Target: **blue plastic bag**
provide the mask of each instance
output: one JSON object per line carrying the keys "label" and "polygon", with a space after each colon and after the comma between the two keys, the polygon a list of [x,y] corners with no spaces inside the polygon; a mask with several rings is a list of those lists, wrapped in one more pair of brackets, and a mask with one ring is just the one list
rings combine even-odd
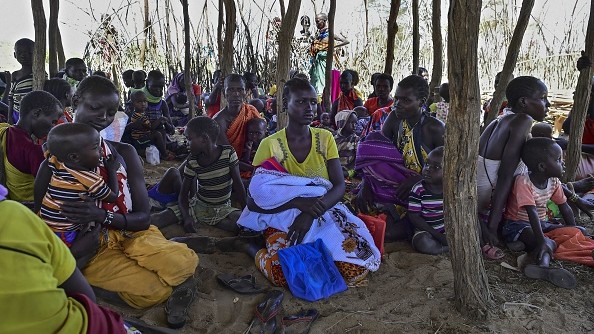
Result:
{"label": "blue plastic bag", "polygon": [[331,255],[320,238],[314,242],[292,246],[278,251],[279,258],[282,269],[290,290],[294,296],[309,301],[314,301],[327,298],[333,295],[346,290],[347,286],[344,280],[334,262]]}

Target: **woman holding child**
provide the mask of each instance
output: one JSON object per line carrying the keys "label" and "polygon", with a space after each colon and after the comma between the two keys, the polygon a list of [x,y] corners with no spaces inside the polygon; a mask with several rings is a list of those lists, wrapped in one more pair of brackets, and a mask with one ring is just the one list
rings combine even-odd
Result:
{"label": "woman holding child", "polygon": [[286,82],[283,93],[283,105],[290,117],[287,127],[262,141],[253,160],[254,166],[260,166],[253,177],[249,188],[251,196],[248,200],[248,207],[238,221],[238,225],[254,230],[263,231],[266,239],[266,248],[261,249],[255,245],[245,245],[245,251],[255,257],[256,265],[271,282],[278,286],[287,286],[279,261],[278,250],[284,248],[321,239],[329,250],[347,284],[355,284],[363,279],[367,273],[378,269],[381,258],[371,236],[361,220],[351,214],[340,201],[346,189],[335,140],[328,130],[309,127],[315,116],[317,97],[315,89],[306,81],[295,78]]}
{"label": "woman holding child", "polygon": [[[142,171],[142,165],[134,149],[131,145],[101,140],[102,158],[113,156],[120,164],[117,173],[119,195],[115,203],[101,202],[97,205],[92,201],[64,203],[61,208],[63,215],[75,223],[95,222],[97,226],[73,241],[71,251],[77,260],[77,264],[91,285],[110,291],[118,293],[119,297],[132,307],[143,308],[159,304],[172,295],[173,287],[178,286],[192,276],[199,262],[196,254],[184,245],[166,240],[156,227],[149,225],[149,204]],[[96,76],[92,76],[81,81],[73,98],[73,106],[76,112],[75,122],[87,124],[100,131],[107,127],[113,120],[119,104],[118,90],[109,79]],[[47,162],[43,162],[37,179],[48,180]],[[36,187],[36,198],[42,197],[46,190]],[[101,175],[107,179],[106,168],[102,164],[99,169]]]}

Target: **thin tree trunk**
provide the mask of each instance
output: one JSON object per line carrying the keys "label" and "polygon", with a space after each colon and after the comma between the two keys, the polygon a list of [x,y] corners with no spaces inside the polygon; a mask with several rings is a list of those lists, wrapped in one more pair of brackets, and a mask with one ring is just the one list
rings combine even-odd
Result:
{"label": "thin tree trunk", "polygon": [[48,29],[49,53],[48,57],[50,77],[54,77],[58,71],[58,63],[57,40],[58,17],[59,9],[59,0],[50,0],[49,4],[50,6],[49,26]]}
{"label": "thin tree trunk", "polygon": [[523,0],[517,23],[515,28],[508,48],[507,53],[499,83],[493,95],[493,97],[489,105],[490,112],[488,113],[484,125],[484,129],[492,121],[494,120],[497,115],[505,97],[505,90],[511,78],[516,65],[517,59],[525,32],[530,19],[531,12],[534,6],[535,0]]}
{"label": "thin tree trunk", "polygon": [[195,106],[193,90],[192,86],[191,65],[190,42],[190,21],[188,7],[188,0],[182,0],[183,13],[184,21],[184,43],[185,55],[184,76],[184,80],[185,90],[187,94],[189,106],[189,112],[190,118],[193,118],[195,114]]}
{"label": "thin tree trunk", "polygon": [[146,54],[148,47],[148,34],[149,36],[148,30],[150,26],[149,19],[150,21],[149,12],[149,2],[148,0],[144,0],[144,29],[143,31],[144,35],[144,39],[141,50],[140,51],[140,60],[143,68],[144,68],[146,59]]}
{"label": "thin tree trunk", "polygon": [[64,68],[65,66],[65,56],[61,35],[61,31],[58,24],[56,28],[56,36],[57,50],[58,64],[58,68],[59,70]]}
{"label": "thin tree trunk", "polygon": [[[591,79],[594,73],[592,66],[581,69],[579,76],[574,98],[573,110],[570,112],[572,117],[569,138],[569,142],[566,154],[566,171],[565,175],[566,181],[574,181],[578,165],[581,159],[581,143],[584,127],[582,126],[585,122],[590,98],[592,84]],[[585,54],[590,60],[594,60],[594,2],[590,2],[590,11],[585,44]]]}
{"label": "thin tree trunk", "polygon": [[225,12],[225,37],[223,45],[223,58],[221,64],[221,71],[225,76],[233,72],[233,51],[233,42],[235,34],[236,28],[236,8],[234,0],[224,0]]}
{"label": "thin tree trunk", "polygon": [[173,76],[175,69],[175,65],[173,65],[172,48],[171,36],[170,19],[170,14],[171,12],[170,5],[171,7],[170,0],[165,0],[165,34],[166,56],[166,60],[169,71]]}
{"label": "thin tree trunk", "polygon": [[481,6],[481,0],[451,0],[448,18],[448,67],[451,101],[445,138],[444,173],[444,209],[447,235],[454,278],[455,306],[462,313],[475,318],[485,318],[490,297],[488,282],[480,250],[479,231],[477,224],[476,157],[478,156],[479,122],[479,115],[476,111],[480,106],[480,99],[477,64],[478,35]]}
{"label": "thin tree trunk", "polygon": [[412,72],[413,74],[417,73],[419,66],[419,52],[420,44],[419,21],[419,0],[413,0],[412,3],[413,30],[413,68]]}
{"label": "thin tree trunk", "polygon": [[325,83],[323,93],[323,99],[324,108],[326,112],[330,112],[332,103],[331,98],[332,69],[333,65],[334,55],[334,47],[335,43],[334,36],[334,24],[336,8],[336,0],[330,0],[330,6],[328,14],[328,46],[326,62],[325,77]]}
{"label": "thin tree trunk", "polygon": [[276,71],[276,79],[277,91],[276,95],[277,99],[277,129],[279,130],[285,127],[288,122],[288,117],[282,101],[283,88],[284,84],[289,78],[290,63],[291,51],[290,47],[281,47],[284,46],[289,46],[293,37],[301,3],[301,0],[290,0],[288,8],[285,17],[281,22],[281,26],[278,35],[278,43],[279,47],[277,56]]}
{"label": "thin tree trunk", "polygon": [[387,27],[387,40],[385,65],[384,69],[384,73],[392,75],[393,69],[394,56],[395,44],[395,38],[398,31],[397,18],[401,4],[401,0],[391,0],[390,11]]}
{"label": "thin tree trunk", "polygon": [[368,0],[363,0],[364,4],[365,16],[365,40],[366,44],[368,43],[369,39],[369,17]]}
{"label": "thin tree trunk", "polygon": [[436,87],[440,85],[442,76],[443,68],[443,61],[442,52],[443,46],[441,30],[441,0],[432,0],[432,30],[433,52],[433,65],[431,75],[430,90],[434,91]]}
{"label": "thin tree trunk", "polygon": [[[284,0],[279,0],[280,9],[281,13],[281,20],[285,18],[286,13],[286,9]],[[298,13],[297,14],[298,16]]]}
{"label": "thin tree trunk", "polygon": [[33,16],[35,35],[35,42],[33,62],[33,90],[42,90],[46,77],[45,69],[46,47],[46,29],[47,27],[45,14],[42,0],[31,0],[31,5]]}
{"label": "thin tree trunk", "polygon": [[218,14],[217,31],[217,35],[218,57],[219,67],[220,69],[222,65],[223,51],[223,34],[224,10],[224,5],[223,0],[219,0]]}

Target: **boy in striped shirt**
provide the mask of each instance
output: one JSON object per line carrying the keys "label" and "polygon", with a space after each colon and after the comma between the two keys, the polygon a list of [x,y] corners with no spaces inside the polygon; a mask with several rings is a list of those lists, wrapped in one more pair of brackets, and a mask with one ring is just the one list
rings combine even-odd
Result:
{"label": "boy in striped shirt", "polygon": [[[100,136],[98,132],[88,125],[77,123],[67,123],[56,126],[49,132],[47,142],[50,155],[47,160],[48,165],[53,174],[42,202],[39,213],[41,217],[54,232],[70,247],[79,232],[88,229],[88,222],[77,221],[63,215],[60,208],[63,202],[70,201],[83,201],[84,196],[100,201],[115,202],[118,196],[118,188],[116,172],[120,164],[113,157],[109,157],[104,163],[108,172],[109,186],[98,172],[101,156]],[[104,223],[108,226],[111,222],[108,215]]]}
{"label": "boy in striped shirt", "polygon": [[413,186],[410,193],[407,216],[409,220],[415,228],[415,232],[412,239],[412,245],[414,249],[421,253],[430,254],[441,254],[449,251],[444,228],[443,201],[443,163],[444,147],[440,146],[431,151],[427,157],[422,170],[422,180]]}
{"label": "boy in striped shirt", "polygon": [[546,214],[546,205],[549,199],[557,204],[565,224],[569,226],[575,226],[575,219],[572,210],[568,204],[559,179],[564,174],[564,165],[562,157],[562,149],[553,139],[540,137],[527,140],[523,146],[521,158],[528,168],[529,174],[520,174],[515,178],[512,190],[509,195],[504,216],[505,224],[501,230],[505,241],[509,243],[519,241],[524,243],[532,258],[533,264],[527,264],[523,270],[526,276],[535,279],[546,280],[557,286],[565,288],[573,288],[576,284],[576,279],[570,272],[562,268],[555,268],[548,266],[556,248],[556,243],[543,234],[564,225],[552,224],[547,221]]}

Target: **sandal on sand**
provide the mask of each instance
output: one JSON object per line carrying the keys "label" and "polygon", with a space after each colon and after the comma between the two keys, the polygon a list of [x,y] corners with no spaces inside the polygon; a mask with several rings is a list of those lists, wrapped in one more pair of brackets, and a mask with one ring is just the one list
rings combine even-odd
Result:
{"label": "sandal on sand", "polygon": [[168,299],[165,306],[165,310],[167,315],[167,322],[170,328],[177,329],[181,328],[185,325],[189,307],[195,298],[196,291],[194,285],[190,286],[179,287],[175,288],[172,294]]}
{"label": "sandal on sand", "polygon": [[483,246],[482,246],[481,250],[482,252],[484,257],[491,260],[497,260],[502,259],[505,255],[505,253],[500,249],[498,247],[487,244]]}
{"label": "sandal on sand", "polygon": [[309,333],[311,326],[315,320],[319,317],[319,312],[315,309],[308,309],[310,310],[303,311],[296,314],[291,315],[287,316],[282,319],[282,323],[284,328],[284,334],[305,334]]}
{"label": "sandal on sand", "polygon": [[282,308],[282,303],[284,296],[283,292],[279,290],[271,290],[266,296],[264,301],[257,305],[254,316],[250,324],[244,333],[245,334],[274,334],[281,329],[276,326],[281,326],[281,322],[279,318],[279,314]]}
{"label": "sandal on sand", "polygon": [[571,289],[575,288],[577,283],[574,275],[568,271],[562,268],[545,267],[534,264],[528,264],[524,269],[524,274],[528,277],[533,279],[537,279],[547,281],[551,283],[556,286],[567,289]]}
{"label": "sandal on sand", "polygon": [[264,286],[256,284],[254,275],[247,275],[239,277],[229,274],[222,273],[222,274],[217,275],[217,280],[222,284],[238,293],[243,294],[256,294],[261,293],[267,290],[268,288]]}

